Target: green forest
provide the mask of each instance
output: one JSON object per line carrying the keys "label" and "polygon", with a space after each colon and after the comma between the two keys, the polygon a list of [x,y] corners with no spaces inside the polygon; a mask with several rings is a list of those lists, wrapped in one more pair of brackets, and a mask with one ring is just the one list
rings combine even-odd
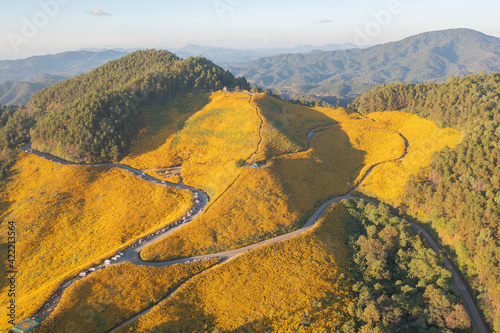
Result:
{"label": "green forest", "polygon": [[351,108],[362,113],[366,113],[385,110],[402,110],[420,115],[434,121],[442,127],[449,126],[457,128],[464,133],[464,140],[453,149],[448,149],[434,155],[429,166],[416,177],[412,177],[406,185],[403,200],[409,212],[436,231],[445,244],[475,293],[485,315],[495,331],[500,330],[500,272],[499,268],[500,252],[499,236],[500,208],[500,73],[483,74],[460,77],[452,77],[444,83],[402,84],[389,84],[378,87],[349,104]]}
{"label": "green forest", "polygon": [[4,179],[3,178],[10,167],[15,161],[18,152],[14,149],[19,145],[30,141],[29,129],[34,125],[39,114],[29,114],[23,106],[6,106],[0,105],[0,179]]}
{"label": "green forest", "polygon": [[352,288],[357,298],[349,306],[349,314],[355,319],[344,326],[343,332],[417,332],[427,331],[452,332],[466,331],[470,326],[468,316],[454,288],[449,271],[442,267],[442,261],[433,250],[427,247],[411,228],[409,223],[390,214],[388,206],[381,204],[378,207],[363,200],[348,200],[344,204],[348,210],[346,240],[349,245],[352,257],[352,270],[355,282]]}
{"label": "green forest", "polygon": [[42,112],[46,115],[40,119],[31,133],[32,142],[36,148],[73,161],[85,161],[94,162],[118,160],[128,152],[131,141],[141,128],[139,108],[146,105],[163,104],[178,93],[197,92],[204,92],[221,89],[225,86],[235,88],[250,89],[249,85],[245,78],[235,78],[232,74],[202,57],[195,57],[182,60],[168,51],[147,50],[137,51],[117,60],[109,62],[91,72],[46,88],[36,93],[32,98],[28,106],[29,110]]}

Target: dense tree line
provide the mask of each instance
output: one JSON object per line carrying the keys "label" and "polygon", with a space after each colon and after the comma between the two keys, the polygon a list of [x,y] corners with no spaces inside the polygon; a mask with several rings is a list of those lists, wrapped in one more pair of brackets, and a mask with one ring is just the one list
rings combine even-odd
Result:
{"label": "dense tree line", "polygon": [[29,129],[35,124],[36,115],[28,113],[23,106],[6,106],[0,105],[0,180],[4,177],[7,170],[14,162],[17,155],[15,148],[17,146],[30,141]]}
{"label": "dense tree line", "polygon": [[500,99],[500,73],[492,73],[487,75],[483,74],[460,77],[450,77],[445,83],[430,83],[412,84],[398,83],[381,85],[350,103],[348,107],[362,113],[392,110],[402,110],[416,114],[434,121],[441,127],[455,127],[462,130],[469,129],[478,123],[493,120],[500,121],[500,114],[498,110]]}
{"label": "dense tree line", "polygon": [[378,87],[368,94],[354,101],[350,106],[361,112],[371,112],[390,109],[398,109],[415,113],[435,121],[442,126],[454,126],[464,133],[464,140],[453,149],[447,149],[434,155],[429,166],[416,177],[412,177],[406,185],[403,199],[410,212],[431,223],[432,227],[451,247],[451,254],[455,256],[462,272],[466,277],[494,330],[500,332],[500,246],[499,242],[500,206],[500,73],[471,75],[460,78],[454,77],[441,84],[430,83],[424,84],[394,84]]}
{"label": "dense tree line", "polygon": [[349,243],[353,260],[353,273],[355,282],[353,289],[357,299],[349,305],[349,313],[355,320],[344,326],[343,332],[412,332],[433,331],[446,332],[466,330],[470,325],[467,314],[454,289],[450,272],[442,267],[442,262],[434,251],[423,244],[422,240],[417,237],[407,222],[391,215],[387,206],[382,205],[378,207],[361,200],[350,200],[344,203],[349,212],[346,237]]}
{"label": "dense tree line", "polygon": [[147,50],[135,52],[120,59],[109,62],[91,72],[44,89],[34,95],[29,105],[31,109],[47,112],[47,116],[40,120],[32,133],[33,142],[38,148],[72,160],[80,161],[85,160],[93,161],[117,159],[127,153],[131,140],[137,133],[141,125],[138,110],[140,106],[164,103],[179,93],[200,92],[238,86],[242,89],[250,89],[249,85],[245,78],[236,78],[230,73],[202,57],[190,58],[182,60],[167,51]]}

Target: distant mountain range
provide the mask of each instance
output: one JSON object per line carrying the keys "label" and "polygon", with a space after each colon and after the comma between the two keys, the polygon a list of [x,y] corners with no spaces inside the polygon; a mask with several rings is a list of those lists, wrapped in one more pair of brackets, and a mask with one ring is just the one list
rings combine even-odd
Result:
{"label": "distant mountain range", "polygon": [[264,58],[244,63],[230,65],[229,69],[237,76],[245,76],[251,83],[275,90],[286,97],[298,97],[304,95],[335,96],[341,99],[351,99],[368,91],[376,85],[392,82],[408,82],[413,83],[435,81],[444,81],[452,75],[465,75],[473,73],[500,71],[500,38],[492,37],[470,29],[453,29],[423,33],[400,41],[375,46],[365,49],[354,49],[304,54],[287,54]]}
{"label": "distant mountain range", "polygon": [[87,72],[109,61],[123,57],[128,52],[120,52],[112,50],[99,51],[101,52],[83,51],[72,51],[47,55],[30,57],[25,59],[13,60],[0,60],[0,104],[8,105],[11,104],[26,104],[34,93],[40,89]]}
{"label": "distant mountain range", "polygon": [[[109,61],[120,58],[134,51],[133,49],[100,49],[96,48],[77,51],[70,51],[56,54],[37,56],[16,60],[0,60],[0,104],[27,104],[33,93],[47,86],[90,71]],[[208,46],[192,45],[170,50],[182,58],[201,55],[220,65],[226,65],[230,63],[248,61],[284,53],[310,52],[316,50],[328,51],[357,47],[351,44],[329,44],[324,46],[302,45],[290,48],[256,49],[234,49]],[[41,74],[57,78],[55,81],[45,80],[41,82],[35,78]]]}
{"label": "distant mountain range", "polygon": [[306,53],[318,51],[335,51],[356,48],[359,46],[347,43],[345,44],[329,44],[321,46],[309,45],[300,45],[290,48],[278,48],[256,49],[234,49],[208,46],[192,45],[188,45],[182,48],[173,49],[169,50],[182,58],[186,58],[192,56],[197,56],[201,55],[222,66],[228,65],[232,63],[251,61],[265,57],[276,56],[274,55],[293,53],[291,54],[302,53]]}
{"label": "distant mountain range", "polygon": [[111,50],[101,52],[81,51],[72,51],[55,54],[30,57],[25,59],[13,60],[0,60],[0,82],[9,80],[16,81],[27,81],[31,80],[36,76],[43,73],[67,77],[73,77],[91,70],[98,67],[106,62],[120,58],[126,55],[126,52],[119,52]]}
{"label": "distant mountain range", "polygon": [[[293,48],[251,49],[242,50],[207,46],[190,45],[170,51],[182,58],[201,55],[228,69],[237,76],[244,76],[253,84],[272,89],[287,98],[316,97],[330,101],[339,99],[346,103],[368,91],[378,85],[391,82],[407,82],[414,83],[434,81],[444,81],[452,75],[465,75],[473,73],[500,71],[500,38],[492,37],[470,29],[451,29],[424,33],[394,42],[361,49],[349,44],[333,44],[321,46],[300,45]],[[92,49],[41,56],[18,60],[0,60],[0,104],[26,103],[34,92],[48,85],[52,81],[46,80],[45,85],[33,79],[44,72],[59,78],[72,77],[89,71],[107,62],[124,56],[133,51],[124,49],[110,50]]]}
{"label": "distant mountain range", "polygon": [[[228,48],[224,47],[208,46],[194,44],[190,44],[180,48],[171,48],[167,49],[181,58],[186,58],[194,56],[202,56],[221,66],[228,65],[233,63],[244,62],[255,60],[265,57],[269,57],[282,54],[294,53],[306,53],[318,51],[331,51],[344,50],[354,48],[365,48],[369,46],[359,46],[348,43],[342,44],[328,44],[319,46],[317,45],[298,45],[293,47],[273,48],[239,49]],[[130,53],[139,49],[112,48],[115,52]],[[100,52],[107,51],[110,49],[96,48],[89,48],[85,51]],[[146,48],[138,48],[143,50]]]}
{"label": "distant mountain range", "polygon": [[0,83],[0,104],[7,105],[26,104],[34,93],[46,87],[65,80],[68,78],[66,77],[53,75],[44,73],[36,76],[31,81],[12,81],[10,80]]}

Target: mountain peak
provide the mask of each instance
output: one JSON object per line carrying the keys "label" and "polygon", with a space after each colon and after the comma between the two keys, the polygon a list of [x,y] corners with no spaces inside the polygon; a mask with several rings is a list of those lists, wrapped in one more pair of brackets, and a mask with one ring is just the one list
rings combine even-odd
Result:
{"label": "mountain peak", "polygon": [[475,30],[467,28],[458,28],[454,29],[450,29],[435,31],[426,32],[422,33],[406,38],[401,41],[395,43],[419,40],[424,40],[430,43],[439,43],[446,42],[452,40],[458,40],[462,41],[469,40],[495,40],[500,41],[500,39],[496,37],[487,35]]}
{"label": "mountain peak", "polygon": [[361,95],[379,84],[393,82],[409,82],[414,83],[432,81],[445,81],[449,76],[466,75],[475,73],[500,71],[500,38],[489,36],[471,29],[461,28],[427,32],[412,36],[399,41],[378,45],[365,49],[358,49],[342,51],[320,52],[298,55],[276,56],[242,64],[236,64],[230,67],[235,74],[245,76],[251,82],[277,91],[287,97],[299,98],[305,95],[330,96],[348,99]]}

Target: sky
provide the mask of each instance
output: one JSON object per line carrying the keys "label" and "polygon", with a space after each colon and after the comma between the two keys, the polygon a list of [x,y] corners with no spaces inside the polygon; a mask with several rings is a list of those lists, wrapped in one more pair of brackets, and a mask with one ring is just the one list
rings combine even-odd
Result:
{"label": "sky", "polygon": [[189,44],[208,45],[240,49],[257,48],[291,47],[302,44],[319,45],[344,43],[374,45],[398,40],[423,32],[455,28],[469,28],[500,38],[500,22],[497,17],[500,10],[500,0],[317,0],[186,0],[182,1],[160,0],[0,0],[0,59],[17,59],[38,55],[88,48],[152,48],[167,49],[178,48]]}

